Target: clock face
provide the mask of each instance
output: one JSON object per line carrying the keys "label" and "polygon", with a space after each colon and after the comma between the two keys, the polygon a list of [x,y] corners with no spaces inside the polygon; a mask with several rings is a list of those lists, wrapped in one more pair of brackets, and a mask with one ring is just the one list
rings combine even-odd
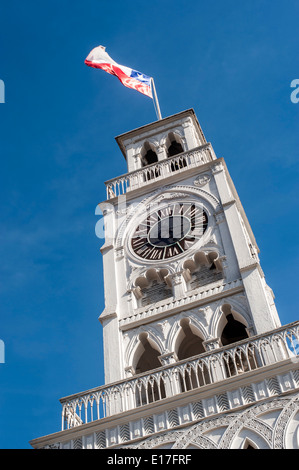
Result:
{"label": "clock face", "polygon": [[151,260],[165,260],[181,254],[193,246],[203,235],[207,227],[208,222],[208,218],[206,213],[201,206],[194,203],[188,203],[175,203],[150,213],[147,218],[140,223],[136,229],[131,240],[131,245],[133,250],[136,255],[144,259]]}

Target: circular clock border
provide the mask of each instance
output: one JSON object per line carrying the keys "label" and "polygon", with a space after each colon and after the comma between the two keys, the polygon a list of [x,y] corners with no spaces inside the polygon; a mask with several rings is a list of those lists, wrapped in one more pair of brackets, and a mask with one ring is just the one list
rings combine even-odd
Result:
{"label": "circular clock border", "polygon": [[[140,261],[150,263],[165,262],[177,259],[184,255],[201,241],[209,229],[210,211],[203,204],[193,200],[188,200],[183,202],[179,201],[167,202],[149,211],[147,217],[144,217],[134,226],[128,239],[129,240],[128,247],[131,254]],[[173,218],[178,215],[182,218],[188,218],[192,231],[184,234],[182,238],[171,243],[159,246],[153,244],[148,240],[148,236],[154,225],[168,217],[168,219]],[[134,236],[139,228],[139,237]],[[153,225],[148,229],[149,220]],[[195,220],[200,217],[200,221]],[[199,226],[203,222],[203,227]],[[144,225],[144,229],[139,227]]]}

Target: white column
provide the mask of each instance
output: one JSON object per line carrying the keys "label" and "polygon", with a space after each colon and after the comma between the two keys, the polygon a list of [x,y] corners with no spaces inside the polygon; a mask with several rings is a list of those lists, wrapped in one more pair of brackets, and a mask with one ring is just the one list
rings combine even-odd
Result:
{"label": "white column", "polygon": [[186,140],[187,148],[187,150],[191,150],[199,146],[204,144],[204,142],[201,142],[198,137],[195,134],[194,126],[190,117],[188,117],[182,124],[182,126],[184,130],[184,136]]}
{"label": "white column", "polygon": [[263,279],[260,272],[259,265],[255,266],[248,266],[247,268],[243,268],[241,274],[247,298],[251,311],[257,334],[261,334],[278,327],[277,320],[273,314],[264,285]]}
{"label": "white column", "polygon": [[104,209],[104,203],[103,206],[104,219],[106,236],[104,245],[101,248],[103,259],[103,268],[105,308],[99,319],[103,326],[104,359],[105,375],[105,383],[110,383],[122,379],[121,368],[121,358],[120,337],[118,325],[118,320],[117,309],[118,299],[116,267],[114,249],[115,218],[113,206],[109,205]]}

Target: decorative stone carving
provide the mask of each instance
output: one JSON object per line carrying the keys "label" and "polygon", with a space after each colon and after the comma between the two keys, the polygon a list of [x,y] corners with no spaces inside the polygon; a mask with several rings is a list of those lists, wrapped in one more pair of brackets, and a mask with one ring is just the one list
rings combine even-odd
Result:
{"label": "decorative stone carving", "polygon": [[220,172],[224,170],[224,167],[222,162],[219,162],[215,164],[212,169],[213,174],[219,173]]}
{"label": "decorative stone carving", "polygon": [[125,371],[126,377],[130,377],[134,376],[135,372],[134,368],[132,367],[134,366],[127,366],[126,368],[125,366]]}
{"label": "decorative stone carving", "polygon": [[178,360],[177,356],[175,352],[168,352],[164,354],[160,356],[159,355],[159,359],[162,365],[169,365],[174,363],[178,361]]}
{"label": "decorative stone carving", "polygon": [[225,215],[223,211],[221,212],[219,212],[215,214],[216,223],[219,224],[225,221]]}
{"label": "decorative stone carving", "polygon": [[[236,448],[234,444],[243,429],[252,435],[262,439],[261,440],[264,444],[264,448],[281,449],[286,448],[285,437],[285,430],[298,408],[299,395],[293,398],[285,399],[278,399],[261,404],[254,405],[242,412],[232,413],[213,418],[206,419],[187,428],[177,431],[169,431],[158,436],[149,438],[141,443],[129,447],[141,449],[146,448],[153,449],[160,446],[166,442],[171,443],[168,448],[177,449],[186,449],[190,445],[205,449],[227,449]],[[280,412],[276,426],[272,427],[263,420],[267,413],[271,413],[274,409]],[[220,434],[220,438],[216,443],[212,438],[212,431],[218,429]],[[213,404],[211,401],[210,406],[212,412]],[[188,410],[185,418],[187,419]]]}
{"label": "decorative stone carving", "polygon": [[221,344],[220,338],[212,338],[203,342],[204,348],[205,346],[206,351],[212,351],[219,348]]}
{"label": "decorative stone carving", "polygon": [[157,203],[157,204],[163,200],[163,201],[166,200],[179,199],[188,197],[189,195],[185,193],[181,192],[172,192],[174,193],[168,192],[166,192],[162,194],[157,198],[155,199],[155,203]]}
{"label": "decorative stone carving", "polygon": [[207,307],[200,308],[198,309],[198,313],[200,314],[202,321],[203,324],[207,326],[208,324],[208,323],[207,319],[212,317],[213,311],[210,306],[205,306]]}
{"label": "decorative stone carving", "polygon": [[170,325],[168,320],[164,320],[164,321],[157,323],[157,327],[158,325],[161,329],[162,333],[164,339],[166,339],[169,331],[170,329]]}
{"label": "decorative stone carving", "polygon": [[117,247],[115,250],[116,259],[119,260],[123,258],[124,256],[124,247]]}
{"label": "decorative stone carving", "polygon": [[209,183],[210,179],[211,179],[209,175],[205,174],[206,175],[201,175],[199,176],[194,180],[193,184],[198,187],[201,187]]}

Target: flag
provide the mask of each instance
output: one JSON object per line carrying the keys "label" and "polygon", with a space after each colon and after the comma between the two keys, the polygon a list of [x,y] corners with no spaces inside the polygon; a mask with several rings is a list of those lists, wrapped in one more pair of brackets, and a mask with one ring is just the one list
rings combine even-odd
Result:
{"label": "flag", "polygon": [[112,75],[115,75],[121,82],[125,86],[129,88],[134,89],[142,93],[151,98],[153,98],[152,94],[151,83],[151,77],[125,66],[120,65],[113,60],[108,54],[103,46],[98,46],[91,51],[85,60],[85,64],[88,66],[101,69]]}

